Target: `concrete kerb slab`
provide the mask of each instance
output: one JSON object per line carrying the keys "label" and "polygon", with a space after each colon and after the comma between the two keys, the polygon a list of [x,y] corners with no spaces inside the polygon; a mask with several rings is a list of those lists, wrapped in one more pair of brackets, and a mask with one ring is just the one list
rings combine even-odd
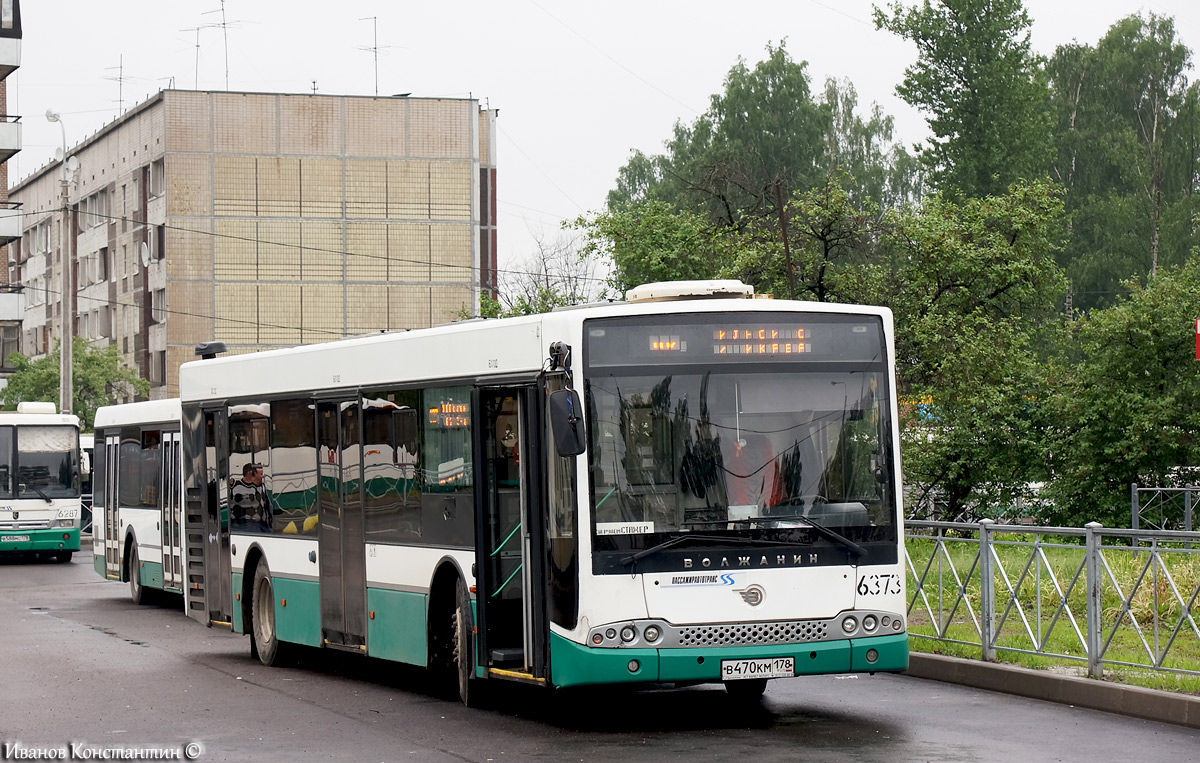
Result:
{"label": "concrete kerb slab", "polygon": [[910,653],[910,665],[905,675],[963,685],[1156,721],[1161,721],[1200,729],[1200,697],[1057,674],[1009,665],[920,653]]}

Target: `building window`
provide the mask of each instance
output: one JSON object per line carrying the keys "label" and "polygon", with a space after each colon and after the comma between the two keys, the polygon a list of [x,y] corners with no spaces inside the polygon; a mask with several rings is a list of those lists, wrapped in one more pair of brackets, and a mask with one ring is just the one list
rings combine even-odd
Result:
{"label": "building window", "polygon": [[108,247],[101,247],[97,254],[96,265],[96,282],[101,282],[107,280],[109,267],[108,264],[109,252]]}
{"label": "building window", "polygon": [[152,292],[152,321],[155,323],[161,323],[165,321],[166,317],[166,290],[165,289],[157,289]]}
{"label": "building window", "polygon": [[148,191],[151,198],[162,196],[165,191],[165,160],[160,159],[151,163],[149,175],[149,186]]}
{"label": "building window", "polygon": [[7,359],[13,353],[19,351],[20,331],[20,325],[5,325],[0,331],[0,365],[7,367]]}

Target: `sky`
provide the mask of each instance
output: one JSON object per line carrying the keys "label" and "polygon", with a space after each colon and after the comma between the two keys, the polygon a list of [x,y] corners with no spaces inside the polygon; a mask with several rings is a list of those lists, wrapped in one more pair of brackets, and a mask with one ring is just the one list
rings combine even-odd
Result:
{"label": "sky", "polygon": [[[60,112],[70,148],[162,88],[168,88],[363,95],[405,93],[427,97],[474,97],[499,112],[497,142],[500,267],[519,269],[541,241],[551,245],[563,237],[561,222],[600,210],[631,150],[658,153],[676,121],[690,122],[703,112],[740,56],[751,66],[765,55],[766,46],[784,40],[793,59],[806,61],[817,92],[828,76],[851,80],[864,110],[874,101],[895,118],[897,139],[917,143],[928,135],[924,117],[895,96],[895,88],[917,55],[912,44],[874,28],[868,0],[604,1],[503,0],[426,3],[362,0],[322,3],[305,0],[117,0],[108,4],[78,0],[23,0],[22,66],[9,80],[9,113],[22,115],[24,150],[10,161],[9,180],[15,184],[52,160],[63,139],[60,128],[43,117],[48,108]],[[1091,0],[1027,0],[1034,50],[1046,54],[1070,40],[1094,44],[1115,20],[1140,11],[1175,17],[1178,38],[1193,49],[1200,45],[1200,6],[1190,0]]]}

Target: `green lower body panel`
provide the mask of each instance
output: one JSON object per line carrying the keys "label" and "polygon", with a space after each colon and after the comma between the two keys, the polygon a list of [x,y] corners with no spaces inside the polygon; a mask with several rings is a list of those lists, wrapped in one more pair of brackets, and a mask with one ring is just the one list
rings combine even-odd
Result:
{"label": "green lower body panel", "polygon": [[[852,672],[896,672],[906,670],[909,665],[909,652],[908,637],[905,632],[891,635],[857,639],[852,640]],[[873,649],[877,656],[873,661],[868,659]]]}
{"label": "green lower body panel", "polygon": [[9,552],[23,553],[34,552],[42,553],[49,552],[80,551],[80,528],[53,528],[45,529],[0,532],[0,553]]}
{"label": "green lower body panel", "polygon": [[163,589],[163,579],[162,564],[158,562],[148,562],[140,561],[139,578],[141,585],[151,588]]}
{"label": "green lower body panel", "polygon": [[322,645],[320,591],[318,582],[277,577],[273,577],[272,582],[275,599],[275,625],[277,638],[282,641],[312,646]]}
{"label": "green lower body panel", "polygon": [[243,573],[237,572],[233,572],[231,582],[234,601],[232,608],[232,631],[235,633],[245,633],[243,619],[242,605],[244,596],[242,587]]}
{"label": "green lower body panel", "polygon": [[367,588],[367,606],[368,610],[367,633],[368,654],[373,657],[423,666],[427,665],[427,598],[426,594]]}
{"label": "green lower body panel", "polygon": [[93,558],[94,568],[97,574],[103,577],[107,577],[106,570],[106,562],[105,557],[102,552],[101,554],[94,554]]}
{"label": "green lower body panel", "polygon": [[[907,634],[900,634],[861,639],[764,646],[697,648],[630,649],[590,648],[551,633],[551,678],[553,685],[561,687],[582,685],[642,682],[716,682],[721,680],[721,660],[794,657],[796,675],[835,674],[854,672],[899,671],[908,667]],[[874,649],[877,656],[874,662],[868,662],[868,652]]]}

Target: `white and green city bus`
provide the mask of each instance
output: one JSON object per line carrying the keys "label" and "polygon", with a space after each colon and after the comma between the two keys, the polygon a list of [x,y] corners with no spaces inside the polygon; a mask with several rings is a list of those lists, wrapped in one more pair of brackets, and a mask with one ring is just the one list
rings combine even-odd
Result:
{"label": "white and green city bus", "polygon": [[251,635],[251,651],[268,666],[284,661],[297,645],[350,652],[427,667],[469,703],[482,683],[508,680],[555,687],[603,684],[723,682],[732,693],[758,697],[770,677],[903,670],[908,664],[891,314],[884,308],[756,299],[738,282],[689,282],[641,286],[618,302],[237,356],[216,358],[217,345],[197,348],[207,358],[181,366],[184,596],[189,616]]}
{"label": "white and green city bus", "polygon": [[61,562],[69,562],[74,552],[80,550],[80,518],[81,514],[79,420],[71,414],[58,414],[53,403],[27,402],[18,404],[17,412],[0,412],[0,554],[32,554],[55,557]]}
{"label": "white and green city bus", "polygon": [[93,480],[93,562],[98,573],[109,579],[128,582],[134,603],[145,603],[151,589],[182,594],[183,580],[180,432],[181,408],[178,398],[102,407],[97,410],[94,423]]}

